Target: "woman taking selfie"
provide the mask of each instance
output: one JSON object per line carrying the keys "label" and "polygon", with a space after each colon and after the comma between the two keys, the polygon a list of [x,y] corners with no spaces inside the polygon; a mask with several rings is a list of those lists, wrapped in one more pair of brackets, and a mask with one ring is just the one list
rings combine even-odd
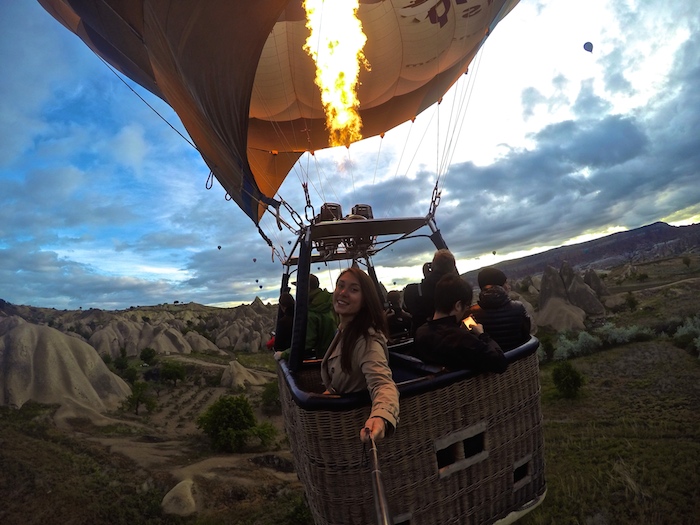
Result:
{"label": "woman taking selfie", "polygon": [[367,274],[358,268],[352,267],[343,271],[338,278],[333,295],[333,307],[340,321],[338,330],[322,361],[321,372],[323,382],[329,394],[344,394],[368,389],[372,400],[371,414],[359,434],[363,442],[370,440],[366,428],[375,440],[381,438],[397,426],[399,413],[399,395],[388,364],[387,331],[386,320],[380,300],[374,284]]}

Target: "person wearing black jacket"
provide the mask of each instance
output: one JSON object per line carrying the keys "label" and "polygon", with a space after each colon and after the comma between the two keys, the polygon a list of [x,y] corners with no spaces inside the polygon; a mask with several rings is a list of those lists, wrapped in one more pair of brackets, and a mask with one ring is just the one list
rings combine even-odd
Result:
{"label": "person wearing black jacket", "polygon": [[468,328],[462,321],[466,316],[471,305],[473,292],[471,286],[458,275],[446,275],[438,282],[435,289],[435,311],[433,318],[418,328],[414,342],[414,356],[427,363],[440,365],[450,369],[468,369],[478,372],[490,372],[503,373],[507,367],[507,361],[500,347],[483,329],[482,324],[470,323]]}
{"label": "person wearing black jacket", "polygon": [[274,349],[280,351],[286,350],[291,347],[292,332],[293,326],[295,303],[294,298],[288,293],[284,293],[280,296],[279,303],[279,312],[274,341]]}
{"label": "person wearing black jacket", "polygon": [[522,303],[510,299],[506,275],[500,269],[489,267],[480,271],[478,275],[478,281],[481,291],[476,305],[471,307],[470,313],[478,323],[482,324],[485,330],[499,345],[505,351],[518,347],[529,340],[532,326],[531,319]]}

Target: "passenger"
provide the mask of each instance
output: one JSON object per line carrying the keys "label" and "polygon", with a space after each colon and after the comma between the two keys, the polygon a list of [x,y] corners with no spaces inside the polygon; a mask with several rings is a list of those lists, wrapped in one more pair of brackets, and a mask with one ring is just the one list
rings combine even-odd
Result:
{"label": "passenger", "polygon": [[283,293],[280,297],[279,302],[279,316],[277,321],[274,339],[274,350],[285,350],[291,347],[292,332],[293,326],[295,302],[291,294],[287,293]]}
{"label": "passenger", "polygon": [[478,275],[478,281],[481,291],[476,305],[471,307],[470,313],[478,323],[482,324],[485,331],[495,340],[505,352],[521,345],[528,341],[533,327],[530,316],[524,306],[520,301],[511,300],[509,296],[510,288],[508,284],[506,275],[498,269],[491,266],[480,271]]}
{"label": "passenger", "polygon": [[414,335],[417,329],[428,320],[432,319],[435,309],[435,288],[438,281],[445,275],[459,275],[453,254],[448,249],[440,249],[435,252],[431,263],[423,266],[424,277],[419,285],[407,285],[404,300],[408,310],[411,313],[413,322],[412,327]]}
{"label": "passenger", "polygon": [[373,401],[370,415],[360,433],[361,440],[366,442],[370,439],[364,429],[368,429],[374,439],[380,439],[396,427],[399,417],[399,394],[388,363],[387,334],[386,320],[376,288],[368,275],[358,268],[352,267],[343,271],[337,279],[333,297],[334,309],[340,320],[338,331],[322,361],[321,374],[327,394],[342,394],[368,390]]}
{"label": "passenger", "polygon": [[468,369],[480,372],[504,372],[508,366],[503,352],[498,345],[483,329],[482,324],[472,323],[468,329],[462,321],[467,316],[472,300],[473,292],[470,284],[457,275],[449,275],[442,278],[437,284],[435,291],[435,311],[433,319],[422,325],[416,332],[414,355],[427,363],[441,365],[449,369]]}
{"label": "passenger", "polygon": [[403,309],[401,303],[401,292],[394,290],[387,293],[387,300],[390,306],[386,311],[387,320],[389,331],[390,342],[396,342],[409,337],[411,333],[412,319],[412,315]]}
{"label": "passenger", "polygon": [[313,274],[309,274],[309,281],[308,312],[305,350],[305,358],[320,358],[324,355],[330,344],[336,332],[338,322],[333,310],[333,297],[331,293],[320,287],[318,278]]}

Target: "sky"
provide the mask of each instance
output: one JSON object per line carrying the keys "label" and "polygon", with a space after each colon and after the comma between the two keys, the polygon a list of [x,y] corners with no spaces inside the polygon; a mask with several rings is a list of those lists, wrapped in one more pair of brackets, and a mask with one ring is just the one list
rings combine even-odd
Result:
{"label": "sky", "polygon": [[[536,252],[662,221],[677,225],[700,222],[700,11],[688,0],[543,0],[522,0],[491,35],[462,82],[441,103],[384,136],[302,157],[278,192],[303,216],[304,198],[300,186],[307,169],[315,210],[325,201],[341,203],[346,214],[355,203],[371,203],[375,217],[426,215],[438,173],[442,192],[435,220],[463,272]],[[0,298],[11,303],[61,309],[115,309],[178,302],[225,306],[251,302],[256,296],[273,303],[278,298],[282,265],[254,227],[217,183],[207,190],[208,168],[194,149],[173,128],[185,133],[175,114],[164,103],[141,88],[134,88],[161,116],[154,112],[77,38],[46,13],[36,1],[0,2],[0,207]],[[421,264],[431,256],[423,248],[394,253],[377,272],[388,290],[419,279]],[[460,93],[468,94],[464,122],[448,145],[441,127]],[[260,224],[280,250],[287,248],[289,239],[268,218]],[[330,290],[334,271],[321,267],[311,269]],[[591,54],[582,48],[587,41],[594,45]]]}

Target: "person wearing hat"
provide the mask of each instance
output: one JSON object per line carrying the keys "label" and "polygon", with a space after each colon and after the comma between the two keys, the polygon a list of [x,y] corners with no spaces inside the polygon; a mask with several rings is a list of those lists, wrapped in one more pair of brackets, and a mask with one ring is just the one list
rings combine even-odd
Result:
{"label": "person wearing hat", "polygon": [[521,301],[512,300],[509,295],[510,288],[508,284],[506,275],[500,270],[494,267],[486,267],[479,272],[477,280],[481,290],[478,299],[477,304],[471,307],[470,313],[478,323],[482,324],[486,332],[498,343],[502,350],[506,351],[518,347],[529,340],[532,321]]}

